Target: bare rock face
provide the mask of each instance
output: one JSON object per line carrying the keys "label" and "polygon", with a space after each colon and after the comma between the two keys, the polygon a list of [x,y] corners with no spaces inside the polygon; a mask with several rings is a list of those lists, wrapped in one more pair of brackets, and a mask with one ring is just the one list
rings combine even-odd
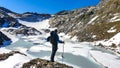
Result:
{"label": "bare rock face", "polygon": [[24,20],[22,21],[35,22],[42,21],[51,17],[51,15],[49,14],[41,14],[29,12],[27,12],[20,15],[22,16],[18,19]]}
{"label": "bare rock face", "polygon": [[0,7],[0,20],[1,24],[0,22],[0,27],[7,27],[5,28],[10,27],[18,27],[22,25],[17,21],[16,17],[17,18],[21,15],[19,14],[18,14],[7,9],[3,7]]}
{"label": "bare rock face", "polygon": [[5,27],[6,28],[11,27],[15,27],[16,28],[22,25],[23,24],[21,24],[14,18],[9,16],[5,17],[1,17],[0,15],[0,28]]}
{"label": "bare rock face", "polygon": [[0,46],[1,46],[5,43],[3,42],[10,41],[9,45],[11,42],[12,42],[10,38],[5,35],[0,31]]}
{"label": "bare rock face", "polygon": [[36,29],[31,27],[22,26],[16,29],[12,28],[10,28],[6,30],[4,30],[13,35],[18,35],[19,34],[27,36],[32,35],[38,35],[43,34],[41,32]]}
{"label": "bare rock face", "polygon": [[45,60],[37,58],[38,59],[34,59],[29,62],[24,64],[22,68],[73,68],[73,67],[63,64],[55,62],[52,62]]}

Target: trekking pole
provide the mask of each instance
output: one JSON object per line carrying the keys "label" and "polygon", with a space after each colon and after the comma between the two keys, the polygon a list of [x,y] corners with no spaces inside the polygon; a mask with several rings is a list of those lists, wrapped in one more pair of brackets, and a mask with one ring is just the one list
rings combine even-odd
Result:
{"label": "trekking pole", "polygon": [[63,45],[63,49],[62,58],[64,58],[64,43]]}
{"label": "trekking pole", "polygon": [[64,59],[63,61],[64,55],[64,45],[63,43],[63,48],[62,59],[62,65],[63,63]]}

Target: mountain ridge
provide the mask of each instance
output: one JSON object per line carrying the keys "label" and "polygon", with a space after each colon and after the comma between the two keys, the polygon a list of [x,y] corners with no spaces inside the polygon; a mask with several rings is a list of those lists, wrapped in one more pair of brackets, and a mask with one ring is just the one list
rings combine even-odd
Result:
{"label": "mountain ridge", "polygon": [[[64,13],[68,13],[66,11],[62,12],[60,12],[53,17],[50,19],[50,23],[51,27],[58,27],[58,28],[60,32],[64,32],[71,35],[76,36],[74,35],[78,36],[79,41],[94,41],[101,40],[103,39],[102,37],[100,38],[92,39],[92,36],[97,34],[95,33],[96,31],[93,30],[99,28],[97,27],[98,25],[102,25],[99,27],[101,28],[102,28],[101,26],[104,26],[106,22],[106,25],[109,25],[113,23],[109,23],[107,22],[111,22],[111,18],[112,19],[116,16],[117,16],[116,19],[118,19],[113,21],[114,22],[119,22],[120,20],[119,21],[120,17],[119,12],[120,10],[119,9],[120,7],[118,6],[120,2],[120,0],[113,0],[115,1],[109,0],[110,1],[106,0],[102,0],[97,6],[93,6],[80,9],[70,11],[68,12],[72,12],[68,14],[62,14],[63,12]],[[105,38],[105,39],[109,39],[113,36],[116,34],[114,34],[110,36],[111,37]],[[106,29],[108,30],[113,26],[109,27]],[[91,32],[92,29],[93,31],[93,34],[91,34],[92,30]],[[82,34],[83,34],[81,38],[80,35]],[[119,28],[118,31],[116,32],[119,32]],[[61,16],[59,13],[61,13]],[[113,27],[115,25],[114,23]],[[96,28],[95,25],[97,25]],[[84,32],[85,30],[86,32],[86,33]],[[104,33],[104,31],[101,32]],[[86,36],[84,35],[87,34]],[[98,31],[100,31],[99,29]],[[112,8],[114,9],[111,9]],[[83,38],[84,37],[86,38]],[[81,39],[82,38],[84,39]],[[91,40],[88,40],[89,39]]]}

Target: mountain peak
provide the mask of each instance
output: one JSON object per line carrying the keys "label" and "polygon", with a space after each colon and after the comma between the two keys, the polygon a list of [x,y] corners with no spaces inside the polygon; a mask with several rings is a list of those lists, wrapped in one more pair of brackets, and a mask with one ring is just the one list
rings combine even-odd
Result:
{"label": "mountain peak", "polygon": [[11,11],[10,10],[3,7],[0,7],[0,12],[4,12],[11,13],[15,13]]}

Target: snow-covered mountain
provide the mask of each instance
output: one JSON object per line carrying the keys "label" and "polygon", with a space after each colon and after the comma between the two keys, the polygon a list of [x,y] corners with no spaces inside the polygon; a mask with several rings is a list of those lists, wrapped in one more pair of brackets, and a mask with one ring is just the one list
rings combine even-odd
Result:
{"label": "snow-covered mountain", "polygon": [[[49,65],[48,66],[52,65],[51,62],[47,61],[46,60],[49,60],[51,51],[51,45],[50,43],[46,41],[46,39],[49,35],[49,31],[53,29],[48,27],[57,27],[59,32],[65,32],[59,34],[60,38],[61,39],[65,41],[65,44],[59,44],[57,53],[55,59],[57,62],[64,63],[68,65],[72,66],[75,68],[119,68],[120,66],[120,62],[119,58],[120,52],[120,40],[119,42],[120,34],[119,24],[120,22],[120,8],[119,3],[120,5],[120,0],[102,0],[97,6],[87,7],[85,8],[68,11],[67,10],[61,11],[51,17],[51,15],[47,14],[41,14],[28,12],[21,14],[16,13],[2,7],[0,7],[0,44],[3,44],[2,43],[6,45],[12,41],[11,45],[0,48],[0,67],[7,68],[20,68],[23,66],[28,67],[37,68],[37,66],[41,65],[42,60],[41,59],[37,59],[35,58],[40,58],[45,59],[45,65]],[[59,66],[56,62],[52,64]],[[64,58],[61,57],[61,54],[64,54]],[[97,45],[98,46],[93,46],[93,45]],[[5,42],[2,41],[7,41]],[[82,41],[80,42],[77,41]]]}
{"label": "snow-covered mountain", "polygon": [[19,18],[21,15],[17,13],[10,10],[3,7],[0,7],[0,16],[5,17],[9,16],[15,18]]}
{"label": "snow-covered mountain", "polygon": [[[0,7],[0,30],[1,32],[2,30],[3,34],[5,33],[3,31],[4,31],[10,34],[15,35],[19,35],[17,34],[21,35],[19,34],[24,35],[37,35],[41,34],[40,30],[30,26],[26,26],[25,23],[21,23],[20,21],[27,21],[32,23],[35,22],[33,23],[38,22],[39,22],[47,19],[51,17],[51,15],[49,14],[40,14],[27,12],[22,14],[19,14],[11,11],[3,7]],[[38,26],[40,25],[39,23]]]}

